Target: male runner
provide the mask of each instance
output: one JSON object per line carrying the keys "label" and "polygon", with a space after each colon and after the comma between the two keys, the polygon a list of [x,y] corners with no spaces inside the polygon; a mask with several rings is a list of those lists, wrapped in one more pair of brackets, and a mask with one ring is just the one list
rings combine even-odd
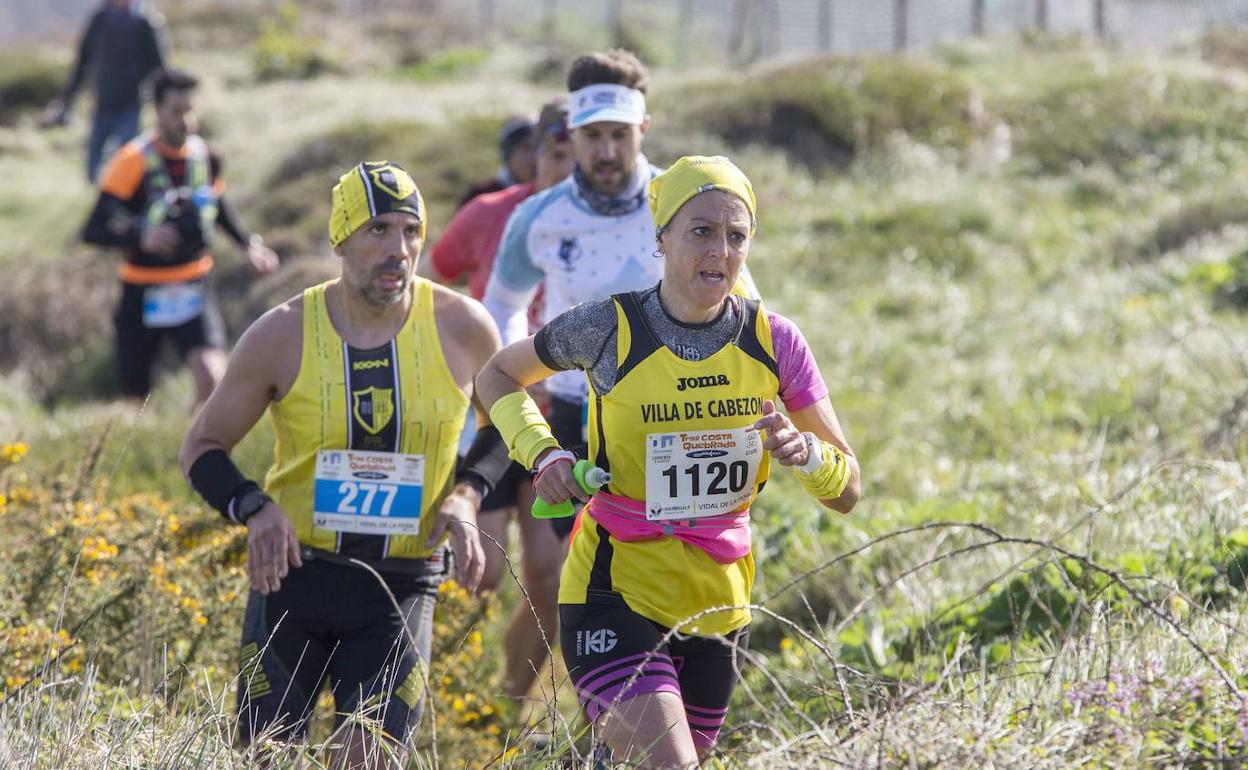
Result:
{"label": "male runner", "polygon": [[159,14],[149,12],[142,0],[105,0],[93,14],[82,36],[70,78],[63,92],[47,106],[45,124],[63,124],[68,121],[70,108],[90,71],[93,76],[94,115],[87,145],[86,169],[89,181],[94,185],[108,146],[119,147],[138,135],[141,106],[141,86],[147,78],[165,66],[167,42],[163,20]]}
{"label": "male runner", "polygon": [[[516,607],[506,635],[505,687],[511,697],[523,698],[531,688],[557,628],[557,594],[562,544],[549,525],[528,515],[534,499],[527,470],[515,463],[483,505],[480,520],[486,559],[482,590],[494,590],[504,574],[510,516],[516,510],[522,546],[521,563],[522,584],[533,606],[523,603]],[[537,128],[537,177],[533,182],[478,196],[457,212],[431,250],[431,259],[421,265],[427,277],[448,283],[466,276],[470,294],[479,299],[483,293],[506,221],[518,204],[534,193],[559,183],[572,171],[573,153],[566,125],[567,103],[563,98],[544,104]],[[540,293],[530,308],[530,323],[540,313]]]}
{"label": "male runner", "polygon": [[[570,92],[569,124],[576,163],[571,177],[519,205],[505,231],[482,302],[499,325],[505,345],[529,335],[525,310],[544,281],[545,305],[542,321],[548,321],[580,303],[603,300],[615,294],[651,287],[662,277],[662,261],[655,258],[654,221],[646,202],[649,181],[660,172],[640,152],[650,122],[645,97],[650,72],[632,52],[616,49],[579,56],[571,65],[566,82]],[[550,399],[548,419],[561,445],[583,456],[586,443],[588,383],[580,371],[560,371],[545,382]],[[561,539],[570,533],[574,518],[551,519]],[[745,272],[737,291],[757,297]]]}
{"label": "male runner", "polygon": [[171,69],[160,71],[153,84],[157,130],[126,145],[113,156],[103,174],[100,195],[84,229],[83,240],[97,245],[123,248],[126,252],[119,271],[123,289],[115,316],[117,361],[122,394],[140,400],[152,390],[152,369],[163,338],[171,338],[194,377],[197,404],[203,402],[220,379],[226,363],[224,329],[208,278],[214,259],[206,250],[213,227],[222,228],[246,253],[251,266],[261,275],[277,268],[277,255],[265,246],[261,237],[244,230],[226,199],[220,159],[196,133],[198,126],[194,95],[199,81],[187,72]]}
{"label": "male runner", "polygon": [[[483,559],[474,519],[481,499],[508,468],[506,449],[486,416],[460,471],[455,471],[457,442],[473,391],[472,378],[499,343],[493,322],[475,300],[413,276],[425,235],[426,209],[413,179],[396,164],[364,162],[342,176],[334,189],[329,239],[344,266],[341,277],[304,291],[258,319],[239,340],[222,383],[200,411],[182,448],[181,465],[194,488],[229,520],[248,527],[248,571],[252,586],[245,613],[238,708],[240,737],[248,744],[263,733],[300,739],[323,682],[328,678],[341,732],[336,762],[359,768],[378,751],[371,734],[345,722],[345,715],[364,709],[394,741],[407,746],[422,712],[431,646],[431,624],[437,588],[449,570],[444,539],[449,535],[458,580],[471,591],[480,579]],[[262,486],[246,479],[227,454],[268,409],[276,435],[275,460]]]}
{"label": "male runner", "polygon": [[500,168],[494,177],[471,188],[460,203],[461,208],[478,196],[506,189],[514,185],[531,183],[536,175],[535,148],[533,138],[535,126],[529,117],[513,116],[505,121],[499,132],[499,152],[501,160]]}

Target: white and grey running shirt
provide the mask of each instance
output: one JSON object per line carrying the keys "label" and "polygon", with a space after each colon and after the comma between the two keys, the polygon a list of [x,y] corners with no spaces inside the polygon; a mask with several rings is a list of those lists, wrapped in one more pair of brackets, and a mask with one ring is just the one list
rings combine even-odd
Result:
{"label": "white and grey running shirt", "polygon": [[[653,257],[656,247],[652,214],[645,203],[622,215],[597,214],[582,196],[573,175],[562,182],[525,200],[513,212],[503,236],[483,301],[499,327],[505,345],[528,336],[526,312],[540,282],[545,282],[545,307],[542,322],[547,322],[577,304],[603,300],[614,294],[643,289],[655,285],[662,276],[663,260]],[[583,403],[589,395],[585,377],[578,371],[560,372],[546,382],[551,395],[573,403]],[[644,186],[661,171],[639,157],[639,183]]]}

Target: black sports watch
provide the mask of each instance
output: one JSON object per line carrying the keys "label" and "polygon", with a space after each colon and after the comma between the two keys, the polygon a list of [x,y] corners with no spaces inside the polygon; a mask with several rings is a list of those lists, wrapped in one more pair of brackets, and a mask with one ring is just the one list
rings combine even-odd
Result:
{"label": "black sports watch", "polygon": [[249,518],[261,510],[267,503],[274,502],[272,498],[260,489],[251,489],[238,498],[234,506],[235,519],[241,524],[245,525]]}

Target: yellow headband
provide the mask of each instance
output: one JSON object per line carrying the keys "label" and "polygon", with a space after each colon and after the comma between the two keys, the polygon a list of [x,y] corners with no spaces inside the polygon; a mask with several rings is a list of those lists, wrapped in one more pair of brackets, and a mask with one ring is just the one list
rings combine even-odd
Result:
{"label": "yellow headband", "polygon": [[336,247],[372,218],[389,212],[405,212],[416,216],[420,223],[420,238],[424,240],[427,220],[425,203],[412,177],[398,165],[387,161],[361,163],[341,176],[332,191],[332,207],[329,224],[330,244]]}
{"label": "yellow headband", "polygon": [[661,229],[667,226],[680,208],[699,193],[714,189],[737,195],[747,205],[751,218],[751,231],[754,227],[756,200],[750,181],[740,169],[724,156],[685,156],[676,161],[669,169],[652,179],[649,186],[649,202],[656,228]]}

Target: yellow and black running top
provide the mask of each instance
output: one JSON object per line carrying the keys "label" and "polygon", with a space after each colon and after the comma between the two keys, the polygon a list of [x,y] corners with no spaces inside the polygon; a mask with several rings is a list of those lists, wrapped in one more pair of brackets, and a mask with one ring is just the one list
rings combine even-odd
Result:
{"label": "yellow and black running top", "polygon": [[[756,300],[744,300],[736,335],[716,352],[698,361],[683,360],[657,338],[634,293],[615,295],[617,374],[614,386],[604,395],[596,394],[591,380],[589,457],[612,474],[608,493],[643,503],[650,520],[677,526],[709,525],[712,517],[745,512],[768,477],[768,457],[753,426],[765,400],[778,398],[780,383],[767,315]],[[590,515],[581,515],[563,570],[559,595],[560,604],[581,604],[606,593],[621,596],[632,610],[669,628],[711,607],[748,605],[756,566],[750,553],[723,564],[702,549],[671,536],[631,541],[616,539]],[[749,623],[749,610],[730,610],[707,615],[685,630],[704,635],[725,634]]]}
{"label": "yellow and black running top", "polygon": [[458,442],[469,401],[452,376],[439,340],[433,310],[432,283],[416,278],[412,307],[406,322],[392,341],[371,351],[352,348],[338,335],[329,318],[325,297],[326,283],[303,292],[302,354],[299,373],[290,391],[268,409],[276,433],[275,460],[266,477],[265,488],[292,518],[300,544],[367,560],[426,558],[436,550],[425,547],[435,511],[452,488]]}

